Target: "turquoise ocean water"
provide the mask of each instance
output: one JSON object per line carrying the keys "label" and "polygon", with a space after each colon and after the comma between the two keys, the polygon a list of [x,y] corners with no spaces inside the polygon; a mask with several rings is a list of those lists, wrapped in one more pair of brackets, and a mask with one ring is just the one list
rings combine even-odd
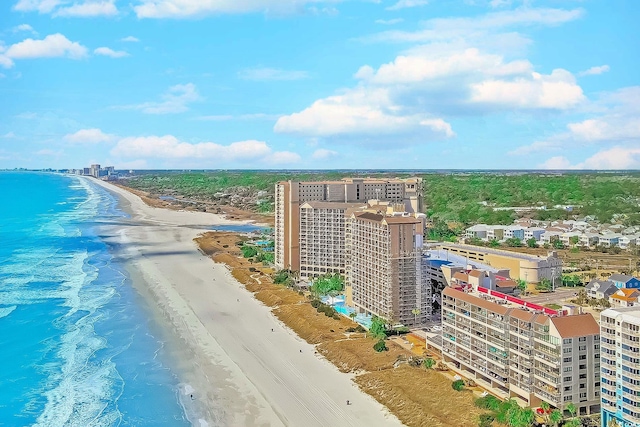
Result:
{"label": "turquoise ocean water", "polygon": [[178,379],[172,370],[155,325],[151,324],[143,302],[133,289],[123,268],[111,255],[97,228],[100,223],[124,218],[125,214],[118,210],[117,200],[106,191],[84,179],[51,174],[0,172],[2,199],[0,203],[0,426],[78,426],[190,426],[178,398]]}

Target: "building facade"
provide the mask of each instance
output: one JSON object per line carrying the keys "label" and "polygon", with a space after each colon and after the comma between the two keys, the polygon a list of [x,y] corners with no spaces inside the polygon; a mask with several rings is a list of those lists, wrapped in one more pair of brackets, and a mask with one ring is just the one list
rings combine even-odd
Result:
{"label": "building facade", "polygon": [[444,290],[442,296],[442,350],[445,361],[452,363],[466,376],[492,388],[506,398],[516,397],[528,406],[538,406],[544,401],[557,408],[564,409],[572,401],[580,415],[598,413],[600,397],[599,356],[600,331],[595,319],[589,314],[554,317],[495,302],[449,287]]}
{"label": "building facade", "polygon": [[424,324],[431,313],[431,287],[427,280],[423,280],[421,260],[423,233],[423,220],[414,216],[400,216],[363,211],[351,213],[346,222],[346,282],[347,302],[363,312],[381,317],[394,324],[413,326]]}
{"label": "building facade", "polygon": [[602,427],[611,427],[614,419],[619,427],[640,427],[640,307],[629,307],[627,308],[607,309],[601,313],[601,358],[602,370],[601,375]]}
{"label": "building facade", "polygon": [[365,203],[369,200],[374,199],[404,204],[405,211],[415,213],[423,211],[423,186],[421,178],[396,179],[347,178],[337,181],[317,181],[311,182],[283,181],[275,184],[275,263],[277,268],[285,268],[300,271],[300,206],[305,202],[319,201],[345,203]]}
{"label": "building facade", "polygon": [[345,260],[345,213],[347,209],[363,208],[367,205],[346,203],[313,201],[303,203],[300,207],[300,278],[307,279],[317,277],[328,273],[345,275],[346,271]]}
{"label": "building facade", "polygon": [[556,286],[560,286],[560,280],[562,272],[562,261],[555,252],[551,251],[547,257],[543,257],[503,250],[487,248],[469,245],[447,243],[443,243],[438,246],[443,250],[445,250],[473,261],[483,263],[495,268],[502,269],[509,269],[511,273],[511,278],[524,280],[529,283],[537,283],[544,278],[551,280]]}

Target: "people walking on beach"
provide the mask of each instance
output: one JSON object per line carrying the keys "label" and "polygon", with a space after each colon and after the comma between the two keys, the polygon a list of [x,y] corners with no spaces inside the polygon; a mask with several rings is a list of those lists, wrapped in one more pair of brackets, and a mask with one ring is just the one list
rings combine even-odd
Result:
{"label": "people walking on beach", "polygon": [[271,328],[271,331],[274,332],[274,330],[275,329]]}
{"label": "people walking on beach", "polygon": [[348,399],[346,402],[347,406],[351,405],[350,404],[350,402]]}
{"label": "people walking on beach", "polygon": [[301,354],[302,352],[301,348],[300,350],[299,350]]}

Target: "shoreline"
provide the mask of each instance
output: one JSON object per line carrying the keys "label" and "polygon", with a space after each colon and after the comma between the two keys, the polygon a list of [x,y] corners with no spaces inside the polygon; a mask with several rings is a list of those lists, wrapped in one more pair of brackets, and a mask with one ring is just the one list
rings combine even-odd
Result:
{"label": "shoreline", "polygon": [[[167,352],[177,363],[176,372],[181,380],[180,395],[186,414],[196,414],[192,424],[202,426],[225,425],[261,426],[300,425],[380,425],[401,426],[401,422],[385,408],[358,388],[350,375],[339,372],[335,366],[314,353],[314,347],[303,340],[276,318],[268,307],[261,303],[233,277],[225,265],[214,262],[200,251],[193,239],[215,225],[246,224],[250,221],[232,221],[211,213],[178,211],[146,206],[140,198],[124,189],[93,179],[94,184],[99,185],[118,197],[121,209],[130,215],[131,219],[120,224],[104,225],[109,231],[107,239],[113,246],[117,256],[124,262],[134,287],[145,300],[168,337]],[[346,408],[345,400],[349,400],[354,404]]]}

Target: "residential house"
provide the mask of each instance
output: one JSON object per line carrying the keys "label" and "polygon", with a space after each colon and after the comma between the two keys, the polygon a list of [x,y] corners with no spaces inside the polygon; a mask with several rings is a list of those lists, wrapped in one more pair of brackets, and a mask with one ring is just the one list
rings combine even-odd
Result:
{"label": "residential house", "polygon": [[506,226],[498,225],[487,226],[487,233],[486,237],[488,241],[495,240],[499,241],[503,241],[504,239],[504,233]]}
{"label": "residential house", "polygon": [[529,227],[524,230],[524,241],[534,238],[538,243],[541,239],[542,235],[545,231],[545,229],[540,227]]}
{"label": "residential house", "polygon": [[622,236],[623,235],[617,234],[606,234],[601,236],[600,235],[598,244],[607,247],[617,246],[619,240]]}
{"label": "residential house", "polygon": [[623,288],[618,290],[609,297],[609,302],[613,308],[624,307],[630,307],[634,306],[638,304],[638,298],[640,295],[640,291],[637,289],[627,289]]}
{"label": "residential house", "polygon": [[597,245],[599,241],[599,234],[595,233],[584,233],[580,235],[579,242],[580,246],[585,247],[590,247],[594,245]]}
{"label": "residential house", "polygon": [[524,240],[524,228],[521,226],[516,225],[512,225],[507,227],[506,227],[504,231],[504,238],[505,240],[513,238],[517,238],[521,240],[521,241]]}
{"label": "residential house", "polygon": [[580,238],[582,234],[581,232],[573,231],[565,233],[563,233],[560,237],[560,241],[566,246],[572,246],[572,239],[575,240],[579,241]]}
{"label": "residential house", "polygon": [[466,229],[465,232],[465,238],[471,239],[472,238],[486,239],[487,237],[487,225],[485,224],[477,224]]}
{"label": "residential house", "polygon": [[593,279],[586,285],[585,289],[588,297],[592,298],[601,299],[607,299],[618,289],[613,281],[607,280],[601,280]]}
{"label": "residential house", "polygon": [[609,277],[609,280],[613,282],[618,289],[624,288],[631,289],[640,289],[640,280],[632,276],[621,274],[614,274]]}
{"label": "residential house", "polygon": [[633,244],[637,244],[638,240],[638,236],[636,235],[624,235],[618,239],[618,246],[622,249],[627,249]]}
{"label": "residential house", "polygon": [[543,233],[542,234],[540,240],[543,244],[551,244],[555,241],[559,240],[561,235],[564,233],[560,231],[550,231],[548,230]]}

